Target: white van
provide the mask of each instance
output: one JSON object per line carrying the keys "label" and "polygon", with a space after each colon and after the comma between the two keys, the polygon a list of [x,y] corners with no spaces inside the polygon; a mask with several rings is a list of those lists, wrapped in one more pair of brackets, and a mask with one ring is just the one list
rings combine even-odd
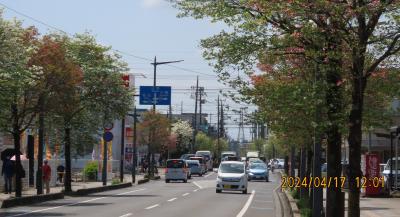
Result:
{"label": "white van", "polygon": [[206,166],[209,171],[212,171],[213,169],[213,159],[211,151],[198,151],[194,154],[197,156],[203,156],[205,158],[206,162]]}

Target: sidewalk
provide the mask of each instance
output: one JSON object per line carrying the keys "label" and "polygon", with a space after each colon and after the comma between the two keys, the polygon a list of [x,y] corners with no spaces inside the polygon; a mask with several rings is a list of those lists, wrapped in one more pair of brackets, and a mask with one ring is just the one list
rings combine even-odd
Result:
{"label": "sidewalk", "polygon": [[[103,186],[102,182],[72,182],[72,191],[76,191],[80,189],[85,189],[99,187]],[[31,196],[33,196],[37,194],[36,188],[32,187],[23,191],[22,192],[22,197]],[[0,192],[0,208],[1,206],[3,201],[10,198],[15,198],[15,192],[12,192],[12,194],[6,194],[2,192],[1,194]],[[57,185],[59,186],[51,187],[50,189],[50,193],[59,193],[64,190],[64,186],[62,185]],[[133,181],[132,180],[132,178],[130,174],[124,174],[124,181],[125,183]],[[144,174],[137,174],[136,177],[136,183],[138,182],[137,181],[144,178]],[[107,181],[107,185],[111,185],[111,181]],[[45,193],[45,188],[44,191]]]}
{"label": "sidewalk", "polygon": [[[360,216],[367,217],[396,217],[400,216],[400,198],[381,198],[365,197],[361,196],[360,199]],[[349,193],[345,192],[345,216],[347,216],[348,206],[348,194]],[[324,189],[324,206],[326,206],[326,193],[326,189]]]}

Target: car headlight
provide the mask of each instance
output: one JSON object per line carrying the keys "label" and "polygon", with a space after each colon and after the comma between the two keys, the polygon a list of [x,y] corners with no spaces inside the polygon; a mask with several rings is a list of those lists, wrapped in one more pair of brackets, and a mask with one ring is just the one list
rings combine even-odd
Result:
{"label": "car headlight", "polygon": [[250,172],[249,175],[251,176],[255,175],[254,174]]}
{"label": "car headlight", "polygon": [[221,181],[222,179],[222,177],[218,175],[217,177],[217,181]]}

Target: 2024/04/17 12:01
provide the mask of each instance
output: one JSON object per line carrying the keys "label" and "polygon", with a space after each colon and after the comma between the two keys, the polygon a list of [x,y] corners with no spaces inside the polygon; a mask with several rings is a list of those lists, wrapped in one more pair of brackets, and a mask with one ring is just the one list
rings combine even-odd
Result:
{"label": "2024/04/17 12:01", "polygon": [[[304,177],[304,178],[288,176],[282,176],[281,181],[281,188],[285,189],[286,188],[308,188],[312,187],[317,188],[328,188],[332,187],[339,188],[343,188],[347,178],[343,176],[339,177]],[[384,187],[384,177],[373,177],[369,178],[365,177],[356,177],[355,182],[358,188],[374,187],[376,188],[380,187]]]}

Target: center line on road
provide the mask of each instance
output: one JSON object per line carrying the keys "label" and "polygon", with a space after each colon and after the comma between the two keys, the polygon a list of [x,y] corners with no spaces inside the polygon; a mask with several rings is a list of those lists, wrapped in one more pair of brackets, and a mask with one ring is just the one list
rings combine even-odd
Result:
{"label": "center line on road", "polygon": [[177,199],[178,198],[172,198],[167,201],[170,202],[171,202]]}
{"label": "center line on road", "polygon": [[253,190],[246,203],[242,209],[236,217],[243,217],[246,212],[248,209],[253,199],[255,194],[255,190]]}
{"label": "center line on road", "polygon": [[125,214],[119,217],[127,217],[132,215],[132,213],[128,213],[126,214]]}
{"label": "center line on road", "polygon": [[196,192],[200,189],[196,189],[194,190],[192,191],[195,192]]}
{"label": "center line on road", "polygon": [[191,193],[186,193],[182,195],[184,197],[190,194]]}
{"label": "center line on road", "polygon": [[196,182],[193,182],[194,186],[195,184],[199,189],[203,189],[201,188],[203,187]]}
{"label": "center line on road", "polygon": [[144,209],[146,209],[147,210],[152,209],[159,206],[159,204],[155,204],[155,205],[150,206]]}

